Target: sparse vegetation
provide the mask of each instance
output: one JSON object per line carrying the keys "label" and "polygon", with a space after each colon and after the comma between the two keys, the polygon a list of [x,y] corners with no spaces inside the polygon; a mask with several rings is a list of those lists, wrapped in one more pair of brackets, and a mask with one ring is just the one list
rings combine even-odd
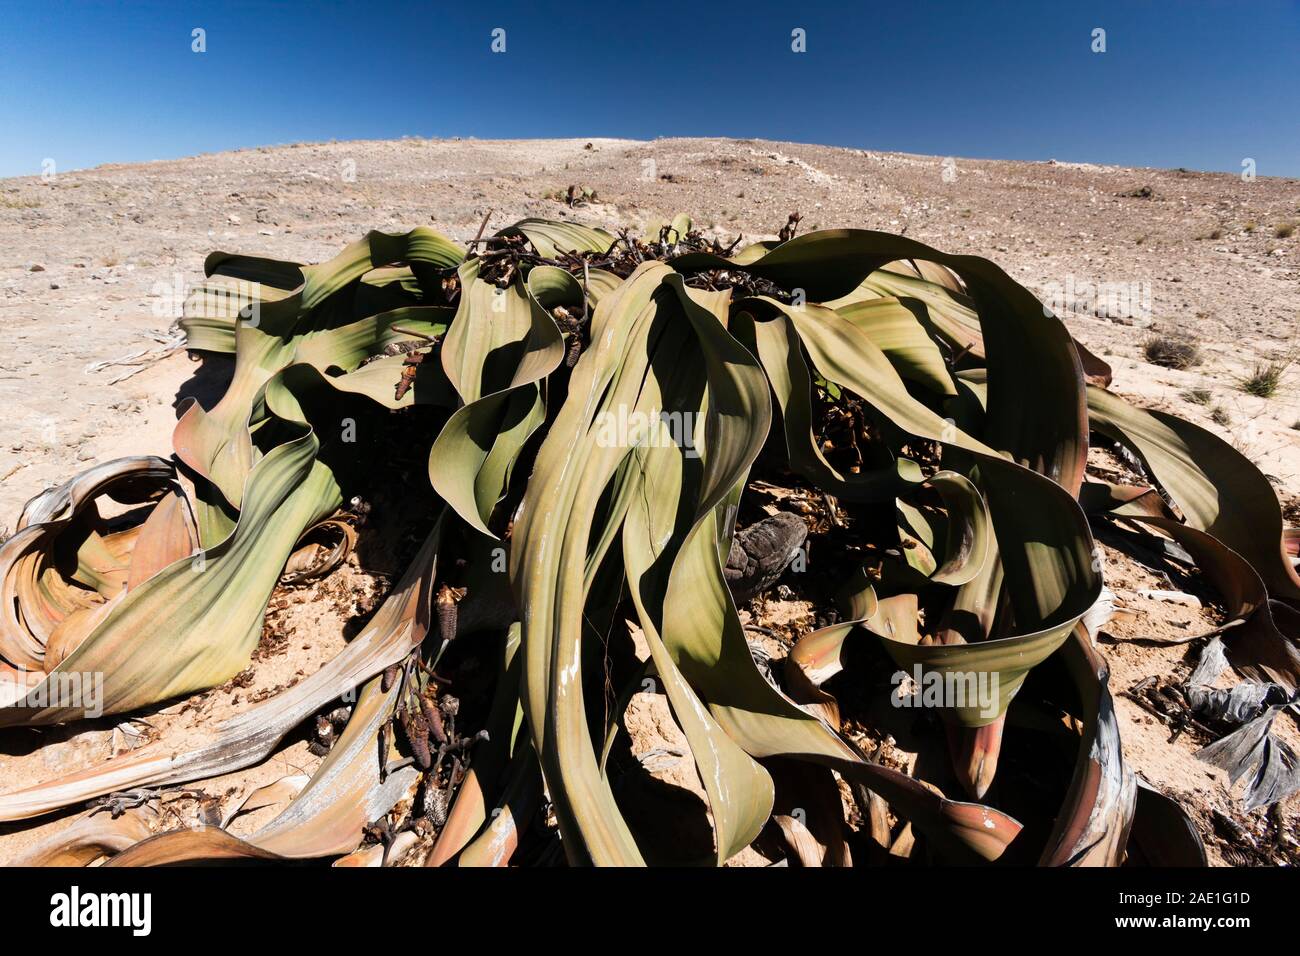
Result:
{"label": "sparse vegetation", "polygon": [[543,198],[549,200],[566,204],[571,208],[580,208],[598,200],[595,189],[577,184],[571,184],[566,188],[562,189],[558,188],[549,190],[543,194]]}
{"label": "sparse vegetation", "polygon": [[1270,398],[1277,392],[1288,364],[1276,361],[1255,366],[1251,374],[1242,378],[1239,383],[1243,392],[1262,398]]}
{"label": "sparse vegetation", "polygon": [[1281,239],[1290,238],[1294,233],[1296,228],[1294,223],[1287,222],[1279,224],[1276,228],[1275,233],[1275,237]]}
{"label": "sparse vegetation", "polygon": [[1193,337],[1182,335],[1157,335],[1146,340],[1143,345],[1143,355],[1148,363],[1178,370],[1184,370],[1200,364],[1203,359],[1199,344]]}
{"label": "sparse vegetation", "polygon": [[1225,428],[1231,425],[1232,419],[1228,410],[1223,405],[1216,405],[1211,411],[1210,417],[1213,422]]}
{"label": "sparse vegetation", "polygon": [[1186,390],[1182,393],[1182,397],[1188,402],[1199,405],[1208,405],[1211,401],[1213,396],[1211,390],[1207,388],[1199,387]]}

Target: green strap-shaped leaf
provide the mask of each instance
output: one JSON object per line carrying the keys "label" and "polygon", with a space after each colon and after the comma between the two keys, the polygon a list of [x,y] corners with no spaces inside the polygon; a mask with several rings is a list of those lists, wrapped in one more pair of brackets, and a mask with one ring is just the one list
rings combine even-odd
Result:
{"label": "green strap-shaped leaf", "polygon": [[478,278],[479,260],[471,260],[460,268],[462,291],[460,305],[441,349],[442,363],[449,379],[466,404],[456,410],[441,431],[429,454],[429,476],[435,490],[469,523],[484,534],[492,534],[487,525],[491,512],[505,491],[515,459],[530,436],[545,419],[545,404],[539,382],[564,360],[562,335],[548,311],[559,304],[575,308],[582,302],[582,290],[568,272],[549,266],[534,267],[526,282],[518,278],[505,290]]}
{"label": "green strap-shaped leaf", "polygon": [[[259,638],[267,601],[299,533],[338,506],[338,490],[329,471],[314,460],[318,441],[306,429],[300,437],[277,447],[263,458],[249,475],[245,506],[231,536],[192,559],[182,559],[125,594],[85,640],[38,685],[0,709],[0,725],[55,723],[81,718],[89,705],[102,707],[104,713],[119,713],[222,683],[244,668]],[[69,700],[64,691],[76,677],[82,682],[102,678],[102,695],[84,687],[78,699]]]}
{"label": "green strap-shaped leaf", "polygon": [[674,563],[665,600],[664,641],[677,656],[682,673],[701,693],[718,723],[751,757],[787,756],[823,764],[881,794],[941,851],[963,859],[967,854],[995,860],[1019,831],[1019,824],[993,808],[948,800],[907,776],[863,759],[819,718],[802,709],[770,685],[755,666],[725,584],[714,540],[717,516],[711,512],[695,529]]}
{"label": "green strap-shaped leaf", "polygon": [[947,509],[945,556],[944,563],[930,575],[932,581],[943,584],[963,585],[974,579],[983,568],[993,546],[989,512],[982,494],[971,480],[955,471],[940,471],[927,480],[939,493]]}
{"label": "green strap-shaped leaf", "polygon": [[[637,398],[649,364],[649,338],[658,313],[656,298],[668,269],[656,262],[640,266],[620,288],[602,300],[592,318],[591,344],[573,370],[567,398],[540,449],[512,538],[511,574],[520,603],[523,641],[523,696],[531,733],[571,860],[608,864],[640,864],[642,857],[604,779],[587,728],[582,683],[580,636],[591,563],[588,548],[597,502],[629,452],[626,446],[599,440],[602,410],[637,408]],[[594,529],[599,540],[604,529]]]}
{"label": "green strap-shaped leaf", "polygon": [[965,281],[983,333],[990,382],[989,411],[983,442],[1058,482],[1074,495],[1082,482],[1087,450],[1087,419],[1081,363],[1068,333],[1056,317],[1047,315],[1038,300],[993,263],[975,256],[948,255],[914,240],[865,230],[828,230],[800,236],[744,262],[705,253],[689,253],[673,260],[674,267],[683,272],[721,268],[739,268],[791,290],[802,290],[805,301],[823,301],[847,294],[881,266],[897,260],[930,261],[951,269]]}
{"label": "green strap-shaped leaf", "polygon": [[942,353],[927,331],[924,307],[917,300],[882,297],[844,306],[835,310],[845,319],[862,331],[885,355],[901,375],[941,395],[956,395],[956,389]]}
{"label": "green strap-shaped leaf", "polygon": [[[992,381],[1008,384],[990,394],[982,443],[912,398],[879,350],[830,310],[807,303],[788,306],[768,298],[763,306],[790,324],[820,377],[852,389],[903,431],[938,441],[979,464],[987,479],[989,504],[999,541],[1006,540],[1007,553],[989,563],[959,591],[958,600],[991,615],[1002,587],[1008,589],[1020,634],[978,646],[922,645],[892,636],[885,645],[902,665],[918,664],[945,677],[997,678],[1000,689],[995,708],[961,707],[953,715],[969,727],[997,724],[1028,670],[1055,650],[1100,593],[1100,579],[1092,565],[1090,531],[1073,495],[1082,479],[1086,442],[1081,371],[1077,352],[1060,322],[1045,314],[1034,297],[990,263],[976,258],[945,256],[918,244],[864,232],[816,234],[789,242],[745,266],[750,271],[811,295],[842,293],[883,262],[900,258],[929,259],[949,265],[966,280],[979,307]],[[779,398],[791,375],[780,368],[792,364],[789,334],[764,350],[761,316],[755,332],[759,352]],[[1056,480],[1044,481],[992,451],[1003,448],[1018,461]],[[716,264],[716,257],[683,256],[674,266]],[[789,405],[783,402],[789,440]]]}
{"label": "green strap-shaped leaf", "polygon": [[856,475],[844,475],[827,461],[814,437],[811,398],[813,379],[803,355],[800,340],[793,325],[781,317],[768,321],[756,321],[748,311],[742,311],[732,318],[732,328],[737,337],[752,349],[761,362],[780,409],[788,456],[793,467],[830,493],[848,500],[876,501],[894,497],[925,480],[922,471],[910,459],[898,458],[892,467],[872,469]]}
{"label": "green strap-shaped leaf", "polygon": [[1246,558],[1258,572],[1274,596],[1291,601],[1300,601],[1300,577],[1285,554],[1281,506],[1267,478],[1241,453],[1211,432],[1164,412],[1139,410],[1115,395],[1097,387],[1088,388],[1088,406],[1092,427],[1127,446],[1138,457],[1183,512],[1188,524],[1210,534]]}
{"label": "green strap-shaped leaf", "polygon": [[[709,799],[716,834],[717,862],[721,863],[751,843],[771,813],[774,792],[770,776],[719,725],[677,668],[673,654],[659,633],[665,618],[665,562],[702,516],[710,516],[732,488],[740,486],[761,446],[770,422],[770,405],[761,370],[750,356],[723,328],[728,296],[687,291],[678,275],[666,278],[690,323],[684,349],[673,348],[666,334],[660,349],[677,358],[648,377],[641,397],[653,408],[680,415],[691,431],[683,448],[683,435],[672,436],[661,420],[657,432],[633,452],[640,486],[633,492],[623,530],[624,557],[630,588],[655,666],[677,719],[687,737]],[[706,453],[698,457],[697,431]],[[681,396],[691,396],[680,408]]]}
{"label": "green strap-shaped leaf", "polygon": [[184,782],[223,775],[264,761],[286,734],[321,707],[407,656],[427,635],[441,522],[441,516],[415,558],[376,613],[342,651],[312,674],[276,696],[256,704],[216,726],[209,737],[178,753],[165,739],[98,764],[0,797],[0,820],[14,820],[32,817],[121,789]]}
{"label": "green strap-shaped leaf", "polygon": [[542,257],[552,258],[564,252],[604,252],[610,248],[615,239],[613,235],[603,230],[574,223],[528,218],[519,221],[497,234],[501,236],[524,235]]}
{"label": "green strap-shaped leaf", "polygon": [[[173,438],[176,454],[192,471],[210,483],[218,500],[200,500],[196,506],[201,542],[211,544],[228,534],[233,523],[231,508],[238,509],[245,480],[259,454],[249,432],[249,416],[263,387],[276,373],[296,360],[298,347],[306,338],[360,322],[377,339],[382,327],[345,297],[334,296],[374,269],[397,262],[408,262],[415,268],[430,270],[429,283],[434,282],[433,272],[458,264],[462,253],[440,234],[422,227],[400,236],[374,232],[323,264],[301,267],[302,283],[290,292],[258,301],[255,311],[238,320],[236,331],[236,364],[230,386],[210,412],[191,402],[179,421]],[[357,338],[346,331],[316,344],[313,365],[346,367],[356,355]],[[231,258],[209,259],[209,273]]]}

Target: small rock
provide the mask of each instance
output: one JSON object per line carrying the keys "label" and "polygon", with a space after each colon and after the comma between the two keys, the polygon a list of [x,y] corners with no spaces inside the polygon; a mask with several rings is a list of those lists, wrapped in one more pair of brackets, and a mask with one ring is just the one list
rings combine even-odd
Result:
{"label": "small rock", "polygon": [[42,272],[46,271],[44,266],[40,264],[34,264],[30,266],[29,271],[34,273],[37,272]]}
{"label": "small rock", "polygon": [[807,538],[807,526],[801,518],[786,512],[778,512],[738,532],[732,540],[724,573],[728,586],[737,601],[742,601],[773,585],[794,559]]}
{"label": "small rock", "polygon": [[56,282],[51,282],[49,286],[50,290],[58,290],[61,286]]}
{"label": "small rock", "polygon": [[228,214],[228,222],[233,225],[240,225],[242,221],[238,215],[232,214]]}

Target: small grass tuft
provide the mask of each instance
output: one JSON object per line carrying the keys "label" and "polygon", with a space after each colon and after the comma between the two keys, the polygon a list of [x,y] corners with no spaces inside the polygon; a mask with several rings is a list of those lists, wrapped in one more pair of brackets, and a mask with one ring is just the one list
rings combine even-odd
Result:
{"label": "small grass tuft", "polygon": [[1222,405],[1216,405],[1211,411],[1211,420],[1222,427],[1230,427],[1232,419],[1229,412]]}
{"label": "small grass tuft", "polygon": [[1277,392],[1287,365],[1280,362],[1270,362],[1264,365],[1256,365],[1251,375],[1241,379],[1239,384],[1242,390],[1252,395],[1266,399],[1271,397]]}
{"label": "small grass tuft", "polygon": [[1275,233],[1275,238],[1284,239],[1291,237],[1295,231],[1295,223],[1280,223],[1276,228]]}
{"label": "small grass tuft", "polygon": [[1182,397],[1187,401],[1191,403],[1204,406],[1210,404],[1213,396],[1212,391],[1206,388],[1193,388],[1183,392]]}
{"label": "small grass tuft", "polygon": [[1198,343],[1192,337],[1160,335],[1150,338],[1143,344],[1143,354],[1149,363],[1179,370],[1183,370],[1201,363],[1202,357]]}

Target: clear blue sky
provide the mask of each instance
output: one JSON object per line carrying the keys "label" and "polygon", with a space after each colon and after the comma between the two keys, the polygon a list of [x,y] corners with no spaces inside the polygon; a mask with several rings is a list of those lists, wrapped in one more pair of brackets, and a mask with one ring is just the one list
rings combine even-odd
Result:
{"label": "clear blue sky", "polygon": [[[1243,157],[1255,158],[1259,175],[1300,175],[1300,2],[1277,0],[1091,1],[1079,0],[900,0],[893,2],[628,3],[617,0],[516,3],[77,3],[0,1],[0,175],[37,174],[47,156],[63,171],[104,163],[168,158],[224,149],[307,140],[433,136],[519,137],[724,135],[758,137],[964,157],[1071,160],[1240,172]],[[807,53],[791,53],[791,30],[807,30]],[[191,52],[193,28],[206,30],[207,53]],[[492,54],[490,33],[505,28],[506,53]],[[1106,53],[1091,52],[1093,28],[1106,29]]]}

